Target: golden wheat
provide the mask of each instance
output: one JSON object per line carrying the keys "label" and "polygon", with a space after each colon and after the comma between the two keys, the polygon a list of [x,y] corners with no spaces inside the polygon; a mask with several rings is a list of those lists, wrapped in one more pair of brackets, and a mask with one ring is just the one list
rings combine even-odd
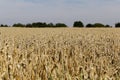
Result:
{"label": "golden wheat", "polygon": [[39,28],[0,28],[0,80],[120,80],[120,29],[106,29],[108,28],[95,29],[89,28],[91,29],[65,28],[48,28],[42,29],[44,28],[37,29]]}

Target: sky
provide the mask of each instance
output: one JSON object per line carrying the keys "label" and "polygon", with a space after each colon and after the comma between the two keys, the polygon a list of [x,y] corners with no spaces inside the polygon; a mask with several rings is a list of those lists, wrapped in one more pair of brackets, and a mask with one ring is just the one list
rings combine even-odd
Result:
{"label": "sky", "polygon": [[6,24],[11,25],[15,23],[22,23],[27,24],[25,23],[40,22],[44,22],[51,23],[49,22],[57,23],[59,22],[67,24],[68,26],[72,26],[75,20],[76,21],[82,21],[85,25],[89,23],[98,23],[108,24],[113,26],[116,22],[120,22],[120,5],[120,0],[0,0],[0,24]]}

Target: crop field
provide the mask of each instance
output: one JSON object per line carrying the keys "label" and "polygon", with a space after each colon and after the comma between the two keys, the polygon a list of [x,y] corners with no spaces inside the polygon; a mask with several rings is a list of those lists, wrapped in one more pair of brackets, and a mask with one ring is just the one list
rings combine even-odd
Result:
{"label": "crop field", "polygon": [[120,29],[110,28],[0,28],[0,80],[120,80]]}

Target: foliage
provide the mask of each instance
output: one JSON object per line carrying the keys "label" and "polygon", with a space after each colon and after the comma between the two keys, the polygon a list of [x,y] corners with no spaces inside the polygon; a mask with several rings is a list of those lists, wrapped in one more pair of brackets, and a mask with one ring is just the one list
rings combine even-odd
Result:
{"label": "foliage", "polygon": [[85,26],[89,28],[90,27],[94,27],[94,25],[89,23],[90,24],[88,24]]}
{"label": "foliage", "polygon": [[31,24],[30,23],[25,25],[27,26],[25,27],[31,27],[35,28],[35,27],[39,28],[48,27],[67,27],[67,25],[63,23],[58,23],[54,24],[52,23],[48,23],[48,24],[44,22],[35,22]]}
{"label": "foliage", "polygon": [[48,27],[54,27],[56,26],[52,23],[50,23],[46,25],[48,25]]}
{"label": "foliage", "polygon": [[104,26],[106,27],[113,27],[107,24],[107,25]]}
{"label": "foliage", "polygon": [[4,24],[6,25],[2,24],[1,23],[0,27],[8,27],[8,25]]}
{"label": "foliage", "polygon": [[120,22],[119,22],[115,24],[115,27],[120,27]]}
{"label": "foliage", "polygon": [[96,27],[111,27],[111,26],[107,24],[108,25],[105,25],[101,23],[97,23],[93,24],[90,23],[86,25],[87,28]]}
{"label": "foliage", "polygon": [[32,27],[32,24],[28,23],[30,24],[26,24],[26,27]]}
{"label": "foliage", "polygon": [[[33,28],[43,28],[48,27],[52,28],[61,27],[69,27],[64,23],[55,23],[57,24],[43,22],[34,22],[32,23],[24,24],[20,23],[16,23],[11,26],[16,27],[20,27]],[[86,25],[87,28],[91,28],[94,27],[92,28],[96,27],[101,28],[99,27],[104,27],[109,28],[107,27],[111,28],[113,27],[107,24],[108,25],[105,25],[101,23],[97,23],[93,24],[90,23]],[[73,27],[84,27],[84,24],[80,21],[76,21],[73,23]],[[1,24],[0,27],[9,27],[7,24],[3,25],[5,24]],[[120,22],[119,22],[115,24],[115,27],[120,27]]]}
{"label": "foliage", "polygon": [[57,27],[67,27],[67,25],[63,23],[58,23],[54,26]]}
{"label": "foliage", "polygon": [[73,25],[73,27],[84,27],[84,24],[80,21],[75,21]]}
{"label": "foliage", "polygon": [[44,21],[44,23],[40,22],[35,22],[37,23],[32,23],[32,27],[47,27],[47,25]]}
{"label": "foliage", "polygon": [[94,27],[105,27],[104,24],[100,23],[96,23],[95,22]]}
{"label": "foliage", "polygon": [[25,27],[25,25],[21,23],[17,23],[12,25],[14,26],[12,27]]}

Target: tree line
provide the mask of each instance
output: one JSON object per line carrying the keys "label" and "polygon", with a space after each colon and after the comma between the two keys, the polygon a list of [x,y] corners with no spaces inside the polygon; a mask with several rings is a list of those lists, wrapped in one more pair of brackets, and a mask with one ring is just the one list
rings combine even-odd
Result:
{"label": "tree line", "polygon": [[[93,24],[89,23],[86,25],[85,25],[80,21],[75,21],[73,25],[73,27],[85,27],[89,28],[100,27],[112,28],[113,27],[107,24],[105,25],[101,23],[95,23]],[[119,22],[115,24],[115,27],[120,27],[120,22]]]}
{"label": "tree line", "polygon": [[[43,22],[33,22],[35,23],[30,23],[26,24],[18,23],[13,24],[12,27],[20,27],[33,28],[37,28],[50,27],[54,27],[52,28],[59,27],[69,27],[64,23],[55,23],[57,24]],[[76,21],[73,23],[73,27],[85,27],[90,28],[94,27],[92,28],[97,27],[113,27],[111,26],[107,24],[108,25],[105,25],[101,23],[95,23],[93,24],[89,23],[86,25],[84,25],[82,21]],[[0,27],[9,27],[7,24],[3,25],[5,24],[1,24]],[[120,27],[120,22],[119,22],[115,24],[115,27]]]}
{"label": "tree line", "polygon": [[67,25],[63,23],[58,23],[54,24],[52,23],[48,23],[48,24],[44,22],[34,22],[36,23],[23,24],[19,23],[15,24],[13,24],[13,27],[28,27],[32,28],[33,26],[33,28],[46,27],[67,27]]}

